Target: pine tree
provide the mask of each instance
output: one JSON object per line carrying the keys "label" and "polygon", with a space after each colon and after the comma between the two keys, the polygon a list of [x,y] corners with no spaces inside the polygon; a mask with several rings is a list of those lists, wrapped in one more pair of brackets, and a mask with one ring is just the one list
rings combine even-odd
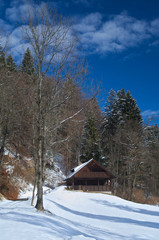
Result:
{"label": "pine tree", "polygon": [[104,154],[104,160],[103,158],[104,164],[106,167],[111,164],[110,163],[109,158],[110,160],[110,157],[113,162],[112,149],[114,149],[114,144],[113,137],[117,129],[118,124],[117,123],[118,119],[117,114],[118,111],[117,106],[117,93],[112,89],[111,89],[107,98],[107,101],[105,105],[105,110],[103,118],[103,121],[101,129],[102,134],[101,135],[101,147]]}
{"label": "pine tree", "polygon": [[6,60],[6,64],[7,68],[11,71],[16,71],[16,65],[13,58],[11,54],[9,55],[8,56]]}
{"label": "pine tree", "polygon": [[6,64],[5,59],[5,55],[4,51],[0,45],[0,68],[5,67]]}
{"label": "pine tree", "polygon": [[29,48],[28,47],[25,53],[22,61],[22,65],[21,67],[22,71],[27,73],[28,75],[32,75],[34,73],[34,69],[33,58],[32,56]]}
{"label": "pine tree", "polygon": [[85,162],[91,159],[92,158],[97,161],[101,162],[102,158],[101,155],[101,151],[99,143],[99,138],[98,131],[95,125],[95,121],[93,117],[91,116],[89,116],[85,123],[83,133],[81,147],[81,153],[80,158],[82,162]]}
{"label": "pine tree", "polygon": [[121,185],[123,189],[123,192],[128,192],[128,195],[131,199],[132,189],[134,188],[136,181],[136,171],[139,171],[140,162],[142,162],[143,151],[143,147],[142,131],[143,131],[142,124],[142,119],[138,105],[137,106],[136,101],[132,96],[129,91],[125,92],[125,90],[121,89],[116,93],[112,90],[111,90],[106,103],[104,119],[103,123],[102,142],[102,148],[106,157],[106,160],[110,169],[114,171],[117,177],[116,179],[117,183]]}
{"label": "pine tree", "polygon": [[135,99],[132,96],[128,90],[127,93],[126,93],[124,89],[122,89],[117,92],[117,93],[113,90],[110,91],[105,107],[104,121],[103,126],[104,129],[107,129],[108,132],[112,134],[115,134],[117,128],[120,124],[120,126],[124,124],[128,121],[135,121],[139,123],[140,125],[142,122],[142,118],[140,112],[140,110],[137,104]]}
{"label": "pine tree", "polygon": [[116,93],[112,88],[109,93],[109,95],[107,99],[107,101],[105,105],[105,111],[103,125],[103,134],[105,134],[105,131],[110,133],[111,134],[115,133],[115,132],[117,125],[118,118],[117,115],[118,111],[117,106],[117,95]]}
{"label": "pine tree", "polygon": [[142,123],[142,118],[140,112],[141,112],[137,104],[135,99],[132,96],[128,90],[126,94],[124,89],[120,89],[122,90],[118,91],[117,96],[118,114],[118,124],[120,124],[120,125],[127,122],[129,120],[138,122],[139,124]]}

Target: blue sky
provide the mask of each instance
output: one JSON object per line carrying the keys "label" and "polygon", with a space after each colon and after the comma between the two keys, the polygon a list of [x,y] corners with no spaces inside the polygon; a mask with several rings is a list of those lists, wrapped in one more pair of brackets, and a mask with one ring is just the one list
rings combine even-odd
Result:
{"label": "blue sky", "polygon": [[[152,117],[159,119],[159,0],[89,0],[58,0],[49,2],[56,7],[59,13],[72,18],[72,24],[79,37],[79,45],[82,49],[82,53],[88,62],[90,73],[90,77],[100,84],[102,88],[100,97],[106,100],[107,95],[111,88],[117,91],[123,88],[130,91],[137,102],[144,118]],[[0,28],[6,33],[10,33],[10,46],[14,55],[23,54],[24,49],[20,40],[20,33],[16,23],[20,21],[25,12],[28,1],[8,1],[0,0]],[[3,40],[5,40],[5,34],[3,34]],[[99,105],[103,106],[103,100]]]}

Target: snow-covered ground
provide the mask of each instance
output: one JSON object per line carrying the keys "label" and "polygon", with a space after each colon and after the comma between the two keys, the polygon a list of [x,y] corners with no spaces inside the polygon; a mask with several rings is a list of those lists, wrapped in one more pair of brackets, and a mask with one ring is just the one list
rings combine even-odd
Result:
{"label": "snow-covered ground", "polygon": [[0,202],[0,240],[28,240],[32,239],[37,240],[54,240],[58,239],[71,240],[91,240],[95,239],[100,240],[159,240],[159,207],[152,206],[133,203],[114,196],[97,193],[92,193],[74,192],[65,190],[64,187],[59,187],[44,196],[44,206],[47,211],[43,212],[37,212],[35,208],[30,206],[30,200],[23,202],[16,202],[4,200],[5,201]]}

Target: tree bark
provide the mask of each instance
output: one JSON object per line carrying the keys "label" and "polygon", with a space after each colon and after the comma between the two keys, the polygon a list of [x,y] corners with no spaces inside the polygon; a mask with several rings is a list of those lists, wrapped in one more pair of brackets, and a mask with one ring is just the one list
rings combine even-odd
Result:
{"label": "tree bark", "polygon": [[5,126],[3,130],[3,135],[2,133],[3,137],[0,150],[0,170],[2,167],[4,155],[4,150],[6,141],[7,133],[7,126]]}

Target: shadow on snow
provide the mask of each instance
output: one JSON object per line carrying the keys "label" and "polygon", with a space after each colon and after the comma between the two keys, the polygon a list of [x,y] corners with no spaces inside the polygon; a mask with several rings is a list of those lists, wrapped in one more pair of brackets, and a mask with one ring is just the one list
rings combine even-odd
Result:
{"label": "shadow on snow", "polygon": [[116,217],[100,215],[90,214],[92,213],[79,212],[75,210],[70,209],[51,200],[48,200],[53,203],[57,206],[65,211],[70,212],[72,214],[73,214],[84,217],[94,219],[106,221],[108,221],[120,223],[127,223],[136,225],[141,226],[143,226],[151,228],[157,229],[159,228],[159,224],[155,222],[151,222],[145,221],[134,220],[129,218]]}
{"label": "shadow on snow", "polygon": [[91,199],[91,201],[93,201],[97,203],[97,204],[101,204],[107,206],[120,209],[120,210],[124,210],[125,211],[137,213],[142,214],[154,216],[159,216],[159,211],[152,211],[143,209],[130,207],[126,206],[119,205],[111,203],[111,204],[107,201],[97,200]]}

